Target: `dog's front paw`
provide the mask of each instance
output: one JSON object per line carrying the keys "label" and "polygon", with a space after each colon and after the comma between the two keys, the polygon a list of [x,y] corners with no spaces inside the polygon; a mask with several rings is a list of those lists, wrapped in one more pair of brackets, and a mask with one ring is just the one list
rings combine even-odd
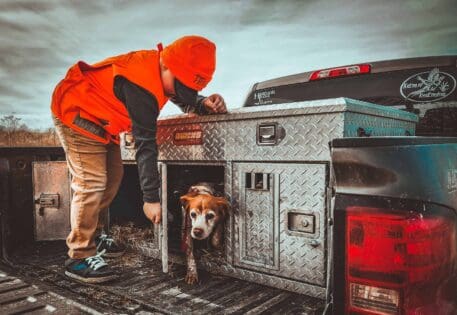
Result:
{"label": "dog's front paw", "polygon": [[193,285],[198,283],[198,273],[188,272],[185,277],[185,282],[190,285]]}

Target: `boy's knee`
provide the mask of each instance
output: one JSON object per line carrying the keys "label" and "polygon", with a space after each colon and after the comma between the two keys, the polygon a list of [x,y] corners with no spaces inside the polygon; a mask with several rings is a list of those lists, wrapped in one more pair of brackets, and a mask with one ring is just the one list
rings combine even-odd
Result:
{"label": "boy's knee", "polygon": [[106,190],[108,181],[106,175],[99,175],[89,179],[87,178],[80,180],[72,182],[71,187],[75,192],[85,193],[98,192],[103,192]]}

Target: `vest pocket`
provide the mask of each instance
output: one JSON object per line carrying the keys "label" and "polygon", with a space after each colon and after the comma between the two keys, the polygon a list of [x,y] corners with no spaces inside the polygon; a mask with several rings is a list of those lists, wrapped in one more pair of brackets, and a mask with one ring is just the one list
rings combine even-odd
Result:
{"label": "vest pocket", "polygon": [[93,121],[94,119],[95,118],[91,117],[82,111],[80,111],[75,117],[73,120],[73,124],[78,127],[100,138],[106,139],[106,132],[104,128],[99,124]]}

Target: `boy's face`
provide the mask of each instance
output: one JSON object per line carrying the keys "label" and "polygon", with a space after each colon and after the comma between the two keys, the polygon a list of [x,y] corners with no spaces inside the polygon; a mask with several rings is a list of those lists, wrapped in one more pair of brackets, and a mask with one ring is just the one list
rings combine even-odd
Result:
{"label": "boy's face", "polygon": [[175,77],[170,70],[160,61],[161,78],[165,96],[174,102],[192,106],[195,106],[197,99],[198,92],[186,86],[177,79]]}

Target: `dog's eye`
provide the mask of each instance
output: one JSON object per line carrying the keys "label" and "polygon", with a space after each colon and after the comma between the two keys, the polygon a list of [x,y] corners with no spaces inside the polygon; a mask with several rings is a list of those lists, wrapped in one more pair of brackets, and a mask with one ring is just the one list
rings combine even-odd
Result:
{"label": "dog's eye", "polygon": [[195,212],[191,212],[190,214],[191,218],[196,218],[196,213]]}
{"label": "dog's eye", "polygon": [[215,216],[215,215],[211,213],[207,213],[209,214],[206,214],[206,220],[210,220],[214,218]]}

